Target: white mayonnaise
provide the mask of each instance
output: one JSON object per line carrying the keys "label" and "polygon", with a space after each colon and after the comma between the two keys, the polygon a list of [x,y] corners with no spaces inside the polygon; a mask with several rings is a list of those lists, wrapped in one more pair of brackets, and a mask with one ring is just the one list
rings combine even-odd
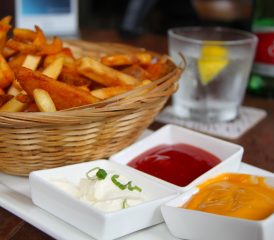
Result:
{"label": "white mayonnaise", "polygon": [[[84,202],[89,204],[103,211],[108,212],[116,211],[125,208],[132,206],[137,205],[145,201],[145,197],[142,191],[132,190],[127,189],[122,190],[113,182],[111,178],[115,173],[111,172],[107,172],[105,179],[99,180],[96,176],[96,170],[92,173],[88,175],[95,179],[81,178],[78,185],[76,185],[63,178],[51,180],[52,183],[59,188],[77,198]],[[125,185],[130,181],[124,176],[118,173],[119,177],[117,179],[121,184]],[[131,186],[135,186],[134,181]]]}

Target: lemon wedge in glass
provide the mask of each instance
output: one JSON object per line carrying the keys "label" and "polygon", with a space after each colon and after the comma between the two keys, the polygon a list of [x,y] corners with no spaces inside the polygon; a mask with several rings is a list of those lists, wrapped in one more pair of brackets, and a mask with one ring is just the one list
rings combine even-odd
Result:
{"label": "lemon wedge in glass", "polygon": [[200,77],[201,82],[203,85],[207,85],[210,82],[227,66],[229,62],[228,57],[229,54],[228,49],[223,46],[217,45],[203,45],[201,49],[201,53],[200,58],[198,61],[198,69]]}

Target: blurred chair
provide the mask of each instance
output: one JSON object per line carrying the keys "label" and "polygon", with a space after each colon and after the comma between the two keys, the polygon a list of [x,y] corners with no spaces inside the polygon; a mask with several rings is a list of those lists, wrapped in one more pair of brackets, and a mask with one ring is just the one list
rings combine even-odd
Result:
{"label": "blurred chair", "polygon": [[121,24],[120,31],[123,35],[134,36],[141,34],[143,29],[142,28],[142,23],[145,18],[152,8],[154,7],[158,0],[129,0],[125,14]]}

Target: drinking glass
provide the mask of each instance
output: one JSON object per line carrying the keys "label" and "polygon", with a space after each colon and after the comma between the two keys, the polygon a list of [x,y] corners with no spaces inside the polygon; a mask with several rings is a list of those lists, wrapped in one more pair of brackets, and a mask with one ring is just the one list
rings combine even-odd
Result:
{"label": "drinking glass", "polygon": [[174,112],[177,116],[188,119],[205,122],[228,121],[235,119],[237,117],[245,92],[257,44],[257,38],[254,34],[244,31],[233,29],[218,27],[180,27],[168,30],[168,40],[169,54],[178,65],[181,60],[180,53],[184,56],[187,66],[179,82],[179,88],[172,98],[172,103]]}

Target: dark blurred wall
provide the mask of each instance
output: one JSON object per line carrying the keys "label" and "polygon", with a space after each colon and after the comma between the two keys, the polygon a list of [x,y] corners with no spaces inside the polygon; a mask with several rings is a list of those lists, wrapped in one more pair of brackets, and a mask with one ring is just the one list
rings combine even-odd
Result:
{"label": "dark blurred wall", "polygon": [[[14,16],[14,0],[0,0],[0,18],[2,18],[8,15]],[[14,17],[13,20],[14,22]]]}
{"label": "dark blurred wall", "polygon": [[[85,0],[79,0],[79,19],[80,27],[87,28],[114,29],[135,34],[141,34],[147,32],[162,34],[166,34],[167,29],[171,27],[197,25],[216,25],[225,26],[249,30],[251,21],[250,5],[247,5],[248,2],[254,2],[254,0],[167,0]],[[248,15],[245,19],[241,19],[230,21],[224,21],[208,19],[204,19],[203,13],[211,13],[205,8],[201,7],[199,11],[193,7],[193,1],[206,4],[207,3],[230,1],[236,3],[241,2],[242,4],[240,8],[245,10],[246,14]],[[0,0],[0,16],[14,15],[14,0]]]}
{"label": "dark blurred wall", "polygon": [[[135,14],[137,19],[136,28],[140,28],[142,31],[146,31],[160,33],[165,33],[167,28],[172,26],[187,25],[197,24],[197,17],[189,0],[170,0],[168,1],[164,0],[135,0],[140,5],[143,1],[143,8],[140,8]],[[127,0],[80,0],[79,14],[80,18],[80,25],[84,27],[105,28],[111,28],[120,29],[124,22],[127,14],[132,14],[128,10],[128,5],[135,1]],[[146,8],[150,3],[150,1],[153,2],[148,10]],[[144,9],[146,9],[146,14],[144,14]]]}
{"label": "dark blurred wall", "polygon": [[[136,33],[151,32],[163,34],[166,34],[167,29],[171,27],[197,25],[215,25],[224,26],[248,30],[250,29],[252,13],[252,5],[255,0],[170,0],[114,0],[80,0],[80,22],[81,26],[97,27],[104,28],[113,28],[117,29],[126,28],[132,28],[131,31]],[[216,3],[217,3],[219,7],[221,2],[225,8],[230,3],[230,13],[224,11],[220,11],[220,14],[225,14],[224,19],[210,19],[211,10],[208,10],[208,6]],[[240,16],[229,19],[229,15],[233,15],[236,10],[239,11]],[[231,5],[235,8],[231,10]],[[205,19],[207,15],[209,18]],[[193,4],[194,1],[196,5]]]}

